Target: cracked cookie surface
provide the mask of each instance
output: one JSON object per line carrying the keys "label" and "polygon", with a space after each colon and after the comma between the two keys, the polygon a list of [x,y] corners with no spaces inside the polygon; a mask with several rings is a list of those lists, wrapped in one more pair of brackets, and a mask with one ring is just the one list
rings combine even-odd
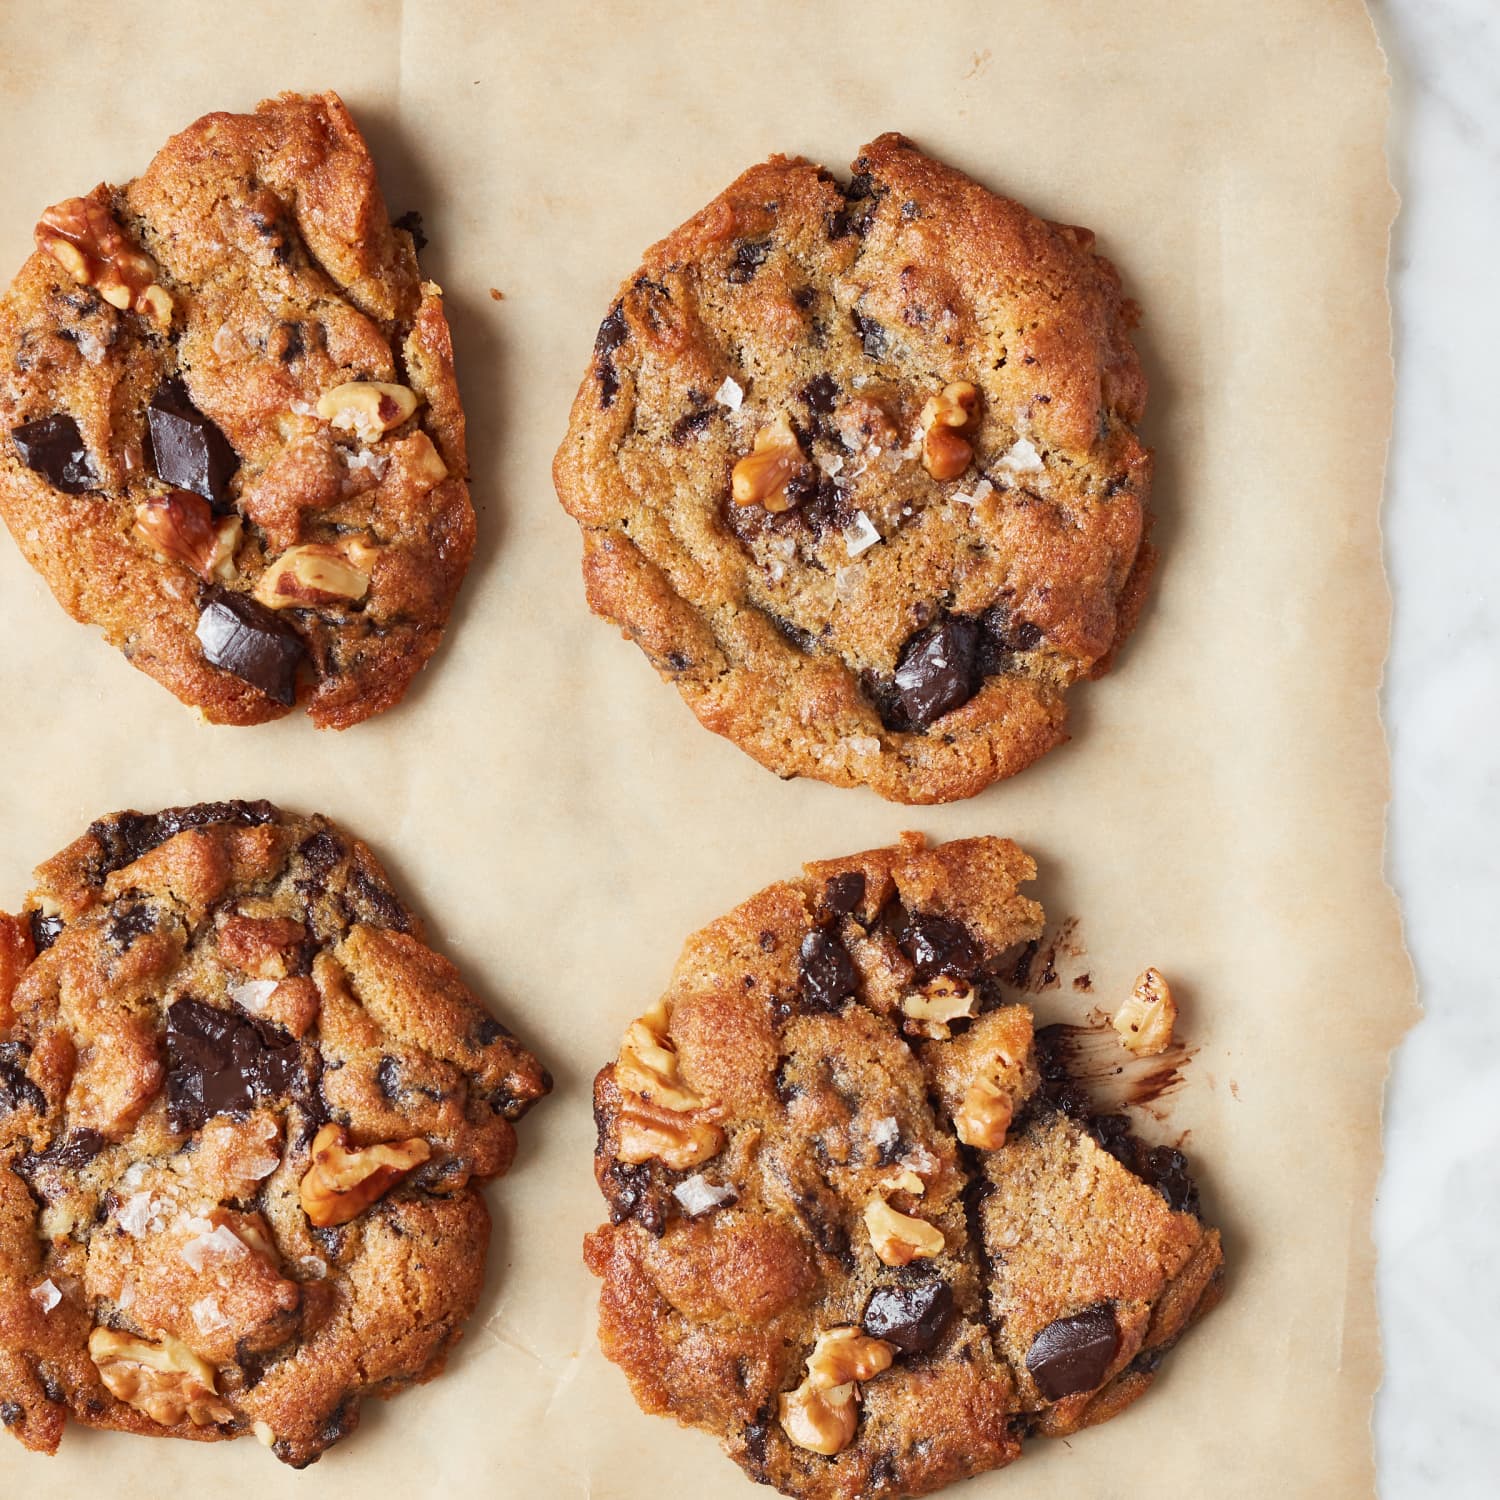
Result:
{"label": "cracked cookie surface", "polygon": [[366,144],[341,100],[285,94],[244,115],[210,114],[170,140],[138,179],[53,205],[36,225],[37,246],[0,304],[0,512],[18,545],[74,619],[98,625],[128,659],[215,722],[253,724],[288,714],[300,701],[318,726],[344,728],[397,703],[439,642],[474,544],[464,428],[440,289],[421,280],[411,233],[390,223]]}
{"label": "cracked cookie surface", "polygon": [[751,1478],[815,1500],[916,1495],[1015,1460],[1029,1434],[1065,1435],[1112,1416],[1144,1391],[1171,1344],[1218,1299],[1222,1259],[1180,1152],[1143,1146],[1120,1116],[1091,1117],[1009,984],[1019,951],[1042,934],[1042,909],[1019,892],[1035,865],[1010,841],[984,837],[929,847],[910,834],[898,846],[808,866],[804,878],[771,886],[689,939],[664,998],[627,1031],[618,1059],[596,1077],[597,1178],[611,1217],[585,1241],[585,1262],[601,1278],[600,1339],[605,1354],[624,1369],[640,1407],[714,1432]]}
{"label": "cracked cookie surface", "polygon": [[965,797],[1022,768],[1065,738],[1065,692],[1078,678],[1101,675],[1133,625],[1149,579],[1150,456],[1137,437],[1146,386],[1129,334],[1137,314],[1087,230],[1047,222],[888,134],[863,151],[847,189],[815,164],[778,157],[754,168],[648,254],[605,318],[553,470],[560,499],[583,530],[583,571],[590,608],[620,625],[705,724],[781,775],[869,786],[890,799],[917,804]]}
{"label": "cracked cookie surface", "polygon": [[516,1121],[551,1085],[545,1070],[475,999],[451,964],[431,949],[369,849],[325,818],[289,816],[267,802],[231,802],[107,817],[39,870],[21,914],[0,917],[0,1422],[31,1449],[55,1451],[68,1416],[92,1426],[206,1440],[254,1434],[299,1468],[356,1426],[362,1397],[387,1396],[438,1373],[481,1291],[490,1222],[479,1187],[511,1166]]}

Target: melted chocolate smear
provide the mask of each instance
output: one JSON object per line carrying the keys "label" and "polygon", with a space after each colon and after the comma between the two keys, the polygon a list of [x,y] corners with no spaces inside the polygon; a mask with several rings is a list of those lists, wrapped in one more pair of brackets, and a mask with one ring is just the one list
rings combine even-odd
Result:
{"label": "melted chocolate smear", "polygon": [[29,1108],[39,1115],[46,1114],[47,1102],[41,1089],[27,1076],[26,1065],[30,1055],[30,1048],[21,1042],[0,1043],[0,1115]]}
{"label": "melted chocolate smear", "polygon": [[864,899],[866,890],[866,876],[860,871],[851,871],[842,873],[829,879],[826,884],[824,894],[824,904],[830,914],[835,917],[849,915],[857,911]]}
{"label": "melted chocolate smear", "polygon": [[799,952],[800,999],[805,1008],[817,1011],[836,1012],[859,993],[859,976],[842,938],[833,927],[825,927],[810,932],[803,938]]}
{"label": "melted chocolate smear", "polygon": [[727,280],[735,284],[744,284],[752,279],[769,254],[772,247],[772,241],[768,238],[756,241],[742,239],[736,243],[733,264],[727,272]]}
{"label": "melted chocolate smear", "polygon": [[600,406],[606,409],[612,405],[619,389],[619,380],[614,367],[613,354],[628,336],[629,331],[623,312],[623,303],[617,302],[600,325],[595,342],[595,374],[601,385]]}
{"label": "melted chocolate smear", "polygon": [[149,452],[157,475],[165,483],[203,496],[219,514],[233,514],[234,507],[229,491],[230,481],[239,466],[238,456],[219,427],[194,406],[182,381],[173,378],[159,387],[147,410]]}
{"label": "melted chocolate smear", "polygon": [[68,414],[58,413],[19,425],[11,430],[11,438],[21,462],[47,480],[52,487],[68,494],[79,494],[96,487],[99,481],[75,419]]}
{"label": "melted chocolate smear", "polygon": [[186,830],[224,824],[246,827],[262,825],[277,821],[281,816],[280,810],[271,802],[234,800],[169,808],[155,814],[128,812],[94,822],[87,832],[102,845],[103,863],[93,877],[100,882],[110,873],[131,863],[172,837]]}
{"label": "melted chocolate smear", "polygon": [[417,252],[424,250],[430,241],[424,232],[422,214],[415,210],[410,210],[393,220],[393,228],[404,230],[412,237],[414,248]]}
{"label": "melted chocolate smear", "polygon": [[1120,1332],[1113,1309],[1107,1304],[1101,1304],[1077,1315],[1055,1321],[1042,1329],[1033,1342],[1026,1356],[1026,1364],[1043,1396],[1050,1401],[1058,1401],[1068,1396],[1093,1389],[1099,1385],[1119,1350]]}
{"label": "melted chocolate smear", "polygon": [[948,1283],[940,1279],[929,1279],[911,1283],[880,1286],[872,1290],[861,1318],[862,1329],[868,1336],[888,1341],[907,1353],[926,1353],[936,1345],[953,1310],[953,1293]]}
{"label": "melted chocolate smear", "polygon": [[282,1029],[236,1011],[214,1007],[189,997],[172,1003],[167,1014],[167,1092],[169,1124],[179,1133],[197,1129],[214,1115],[247,1113],[260,1101],[288,1094],[301,1074],[299,1044]]}
{"label": "melted chocolate smear", "polygon": [[295,705],[297,672],[306,650],[296,630],[278,615],[250,597],[216,585],[210,588],[195,631],[207,662],[240,678],[274,701],[288,707]]}
{"label": "melted chocolate smear", "polygon": [[63,930],[65,924],[61,916],[44,914],[38,909],[33,909],[29,917],[30,928],[35,953],[39,954],[51,947]]}

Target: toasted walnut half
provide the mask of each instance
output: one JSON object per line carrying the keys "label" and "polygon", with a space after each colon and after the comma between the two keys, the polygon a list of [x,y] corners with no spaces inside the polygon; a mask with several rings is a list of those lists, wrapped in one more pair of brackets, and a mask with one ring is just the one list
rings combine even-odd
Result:
{"label": "toasted walnut half", "polygon": [[347,1223],[374,1204],[407,1173],[430,1158],[432,1148],[422,1137],[354,1149],[346,1128],[332,1123],[322,1126],[313,1141],[310,1166],[302,1179],[299,1192],[301,1205],[311,1223],[321,1228]]}
{"label": "toasted walnut half", "polygon": [[890,1367],[896,1350],[893,1344],[866,1336],[854,1328],[837,1328],[822,1333],[806,1363],[807,1375],[801,1385],[779,1397],[779,1419],[790,1440],[804,1449],[828,1456],[841,1452],[853,1438],[857,1424],[858,1382],[871,1380]]}
{"label": "toasted walnut half", "polygon": [[356,538],[336,545],[317,543],[295,546],[280,555],[263,574],[254,591],[254,598],[271,609],[347,604],[362,600],[368,592],[371,577],[366,570],[375,550]]}
{"label": "toasted walnut half", "polygon": [[925,1220],[904,1214],[892,1208],[883,1197],[876,1197],[866,1206],[864,1218],[873,1248],[882,1262],[891,1266],[903,1266],[914,1260],[936,1257],[945,1247],[945,1238],[940,1229]]}
{"label": "toasted walnut half", "polygon": [[1171,1044],[1177,1015],[1177,1006],[1164,976],[1153,967],[1147,969],[1137,978],[1131,995],[1116,1011],[1112,1023],[1126,1048],[1138,1057],[1158,1056]]}
{"label": "toasted walnut half", "polygon": [[206,501],[189,491],[173,490],[164,496],[153,497],[135,506],[134,519],[136,531],[160,557],[186,565],[207,582],[231,580],[235,573],[234,557],[242,535],[242,519],[238,516],[217,519]]}
{"label": "toasted walnut half", "polygon": [[971,421],[978,406],[979,392],[975,385],[967,380],[946,384],[941,391],[927,400],[919,417],[922,459],[925,468],[936,480],[956,479],[965,472],[973,458],[973,447],[960,433]]}
{"label": "toasted walnut half", "polygon": [[75,196],[46,209],[34,230],[37,246],[55,260],[75,283],[93,287],[106,302],[120,310],[134,309],[161,327],[170,325],[173,306],[170,294],[157,283],[158,269],[155,262],[131,243],[108,209],[88,199]]}
{"label": "toasted walnut half", "polygon": [[619,1159],[629,1164],[639,1164],[656,1157],[674,1170],[683,1170],[709,1160],[723,1150],[726,1138],[722,1129],[707,1119],[656,1105],[631,1093],[624,1093],[617,1123]]}
{"label": "toasted walnut half", "polygon": [[787,491],[788,482],[806,467],[807,461],[786,413],[782,412],[768,425],[760,429],[755,438],[752,453],[737,462],[732,472],[732,499],[737,506],[761,505],[769,512],[785,512],[794,503]]}
{"label": "toasted walnut half", "polygon": [[420,405],[420,399],[415,392],[402,385],[382,382],[348,382],[330,389],[321,396],[316,407],[318,416],[337,429],[349,431],[365,441],[372,441],[408,420]]}
{"label": "toasted walnut half", "polygon": [[163,1333],[159,1342],[152,1342],[98,1326],[89,1334],[88,1351],[105,1385],[116,1398],[141,1411],[160,1425],[173,1426],[185,1418],[197,1427],[232,1421],[234,1413],[217,1395],[215,1369],[183,1343]]}
{"label": "toasted walnut half", "polygon": [[968,1088],[953,1118],[957,1136],[964,1145],[987,1150],[996,1150],[1003,1146],[1013,1117],[1014,1108],[1011,1097],[991,1078],[981,1075]]}

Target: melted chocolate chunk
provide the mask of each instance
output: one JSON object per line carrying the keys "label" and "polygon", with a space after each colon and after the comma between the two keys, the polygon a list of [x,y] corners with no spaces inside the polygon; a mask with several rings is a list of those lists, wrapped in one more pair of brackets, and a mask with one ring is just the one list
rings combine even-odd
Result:
{"label": "melted chocolate chunk", "polygon": [[800,998],[805,1007],[835,1013],[849,1000],[857,996],[859,989],[859,976],[841,936],[833,927],[826,927],[809,932],[803,939],[799,951]]}
{"label": "melted chocolate chunk", "polygon": [[409,933],[411,926],[410,916],[392,891],[374,880],[362,870],[354,869],[349,882],[349,890],[354,898],[354,913],[359,919],[381,927]]}
{"label": "melted chocolate chunk", "polygon": [[263,825],[277,820],[281,814],[274,804],[263,800],[251,802],[236,800],[169,808],[155,814],[128,812],[92,823],[87,833],[102,845],[102,865],[95,874],[99,882],[115,870],[124,867],[184,830],[224,824],[247,827]]}
{"label": "melted chocolate chunk", "polygon": [[649,1164],[634,1165],[614,1160],[606,1171],[604,1191],[610,1205],[610,1220],[616,1225],[633,1218],[650,1233],[659,1237],[664,1233],[668,1219],[665,1191],[655,1181]]}
{"label": "melted chocolate chunk", "polygon": [[506,1027],[489,1015],[485,1015],[479,1020],[475,1033],[477,1045],[481,1047],[487,1047],[504,1038],[514,1036]]}
{"label": "melted chocolate chunk", "polygon": [[804,385],[800,393],[803,400],[813,412],[822,415],[831,414],[835,410],[839,388],[837,380],[826,372],[815,377]]}
{"label": "melted chocolate chunk", "polygon": [[0,1402],[0,1423],[9,1428],[24,1424],[25,1415],[24,1409],[20,1404],[10,1401]]}
{"label": "melted chocolate chunk", "polygon": [[233,514],[234,508],[228,486],[240,463],[236,453],[218,426],[194,406],[183,383],[175,378],[164,383],[154,395],[147,412],[149,444],[154,470],[164,483],[200,494],[220,514]]}
{"label": "melted chocolate chunk", "polygon": [[34,950],[38,955],[51,947],[61,933],[65,925],[61,916],[53,915],[46,915],[38,909],[32,909],[29,919]]}
{"label": "melted chocolate chunk", "polygon": [[731,283],[744,284],[751,280],[770,252],[773,243],[769,238],[757,241],[747,240],[738,241],[735,247],[734,263],[727,272],[727,278]]}
{"label": "melted chocolate chunk", "polygon": [[857,910],[864,899],[866,888],[866,878],[862,872],[852,871],[834,876],[827,881],[824,893],[824,903],[829,913],[835,916],[849,915]]}
{"label": "melted chocolate chunk", "polygon": [[240,678],[274,701],[289,707],[295,704],[298,667],[306,654],[300,635],[277,614],[246,595],[216,586],[210,588],[195,631],[209,663]]}
{"label": "melted chocolate chunk", "polygon": [[22,463],[45,478],[52,487],[69,494],[79,494],[94,488],[99,482],[75,419],[63,412],[19,425],[11,430],[11,438]]}
{"label": "melted chocolate chunk", "polygon": [[977,689],[976,663],[979,629],[974,621],[951,615],[913,635],[902,647],[894,677],[894,685],[904,716],[911,727],[923,730],[943,715],[967,702]]}
{"label": "melted chocolate chunk", "polygon": [[595,371],[601,387],[600,405],[605,408],[611,407],[619,389],[619,380],[614,367],[613,353],[628,337],[629,330],[623,312],[623,303],[617,302],[600,325],[595,342]]}
{"label": "melted chocolate chunk", "polygon": [[415,210],[410,210],[392,221],[393,228],[403,230],[412,236],[414,249],[420,253],[430,242],[423,229],[423,215]]}
{"label": "melted chocolate chunk", "polygon": [[29,1108],[41,1115],[46,1113],[47,1102],[42,1090],[26,1075],[26,1066],[31,1051],[23,1042],[0,1043],[0,1115]]}
{"label": "melted chocolate chunk", "polygon": [[49,1201],[70,1185],[51,1176],[56,1173],[71,1174],[81,1170],[103,1150],[107,1143],[102,1134],[90,1129],[82,1129],[55,1141],[43,1152],[25,1154],[16,1159],[15,1170],[41,1197]]}
{"label": "melted chocolate chunk", "polygon": [[1026,1364],[1044,1398],[1054,1401],[1095,1388],[1100,1384],[1119,1350],[1120,1332],[1113,1309],[1107,1304],[1101,1304],[1074,1316],[1058,1320],[1044,1327],[1036,1337],[1027,1353]]}
{"label": "melted chocolate chunk", "polygon": [[898,939],[900,947],[915,967],[917,980],[924,982],[942,973],[969,980],[977,973],[983,959],[980,950],[961,923],[937,915],[915,914],[908,916]]}
{"label": "melted chocolate chunk", "polygon": [[715,417],[714,409],[705,407],[687,412],[675,422],[671,430],[671,441],[678,446],[683,445],[689,437],[706,427]]}
{"label": "melted chocolate chunk", "polygon": [[953,1293],[948,1283],[940,1279],[929,1279],[911,1283],[880,1286],[872,1290],[861,1318],[862,1327],[869,1336],[888,1341],[907,1353],[923,1353],[931,1350],[940,1338],[953,1309]]}
{"label": "melted chocolate chunk", "polygon": [[[321,830],[309,837],[299,846],[297,852],[306,863],[308,874],[312,879],[306,883],[321,888],[332,871],[344,858],[347,852],[339,839],[328,830]],[[299,881],[299,890],[303,883]]]}
{"label": "melted chocolate chunk", "polygon": [[129,950],[136,938],[155,929],[156,915],[152,907],[143,901],[121,905],[115,910],[106,928],[106,935],[111,944],[123,952]]}
{"label": "melted chocolate chunk", "polygon": [[217,1008],[189,997],[174,1002],[167,1012],[167,1093],[169,1122],[175,1131],[197,1130],[213,1115],[248,1113],[258,1101],[279,1097],[290,1091],[301,1073],[299,1043],[279,1028],[234,1010]]}
{"label": "melted chocolate chunk", "polygon": [[988,676],[1017,669],[1016,655],[1033,650],[1041,641],[1043,633],[1035,624],[1016,618],[1006,604],[998,604],[985,611],[979,618],[980,634],[976,665],[980,676]]}
{"label": "melted chocolate chunk", "polygon": [[854,326],[860,337],[864,353],[869,358],[875,360],[884,360],[889,352],[889,341],[885,328],[874,320],[866,318],[857,310],[853,310],[851,314]]}

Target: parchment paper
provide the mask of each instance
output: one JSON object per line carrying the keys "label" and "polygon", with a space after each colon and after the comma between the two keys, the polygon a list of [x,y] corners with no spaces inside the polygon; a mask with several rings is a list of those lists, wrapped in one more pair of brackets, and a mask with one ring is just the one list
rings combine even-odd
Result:
{"label": "parchment paper", "polygon": [[[548,1060],[559,1088],[524,1124],[518,1167],[491,1195],[497,1224],[485,1302],[442,1380],[367,1411],[361,1431],[300,1477],[255,1444],[192,1446],[69,1430],[56,1460],[0,1442],[0,1494],[29,1496],[588,1495],[624,1500],[753,1493],[709,1438],[642,1415],[593,1344],[594,1290],[578,1248],[602,1208],[590,1178],[589,1080],[627,1022],[658,994],[686,934],[801,862],[891,840],[900,829],[1013,835],[1040,858],[1049,915],[1078,917],[1097,996],[1111,1004],[1148,961],[1172,976],[1197,1056],[1158,1136],[1188,1138],[1231,1267],[1225,1303],[1168,1360],[1155,1390],[1120,1420],[1064,1444],[1036,1441],[1016,1469],[978,1481],[964,1494],[1045,1497],[1351,1496],[1372,1488],[1368,1411],[1379,1372],[1369,1223],[1386,1055],[1412,1013],[1411,980],[1381,862],[1387,768],[1376,698],[1389,621],[1377,521],[1391,387],[1384,256],[1394,201],[1381,155],[1387,83],[1372,28],[1356,0],[1013,0],[1005,5],[508,3],[179,4],[57,0],[0,14],[1,272],[20,266],[42,206],[141,169],[167,135],[210,108],[245,108],[282,88],[339,88],[374,144],[393,213],[420,208],[432,239],[423,264],[446,288],[470,426],[481,543],[447,644],[402,709],[337,737],[296,719],[258,729],[209,729],[64,614],[0,537],[0,904],[19,901],[31,868],[106,810],[244,795],[327,812],[367,835],[469,980]],[[967,805],[905,812],[866,793],[780,782],[698,726],[637,652],[584,611],[575,528],[554,503],[548,468],[600,317],[641,251],[769,151],[804,152],[842,171],[863,142],[892,127],[1049,216],[1093,227],[1144,308],[1163,571],[1142,625],[1113,677],[1075,694],[1074,743]]]}

